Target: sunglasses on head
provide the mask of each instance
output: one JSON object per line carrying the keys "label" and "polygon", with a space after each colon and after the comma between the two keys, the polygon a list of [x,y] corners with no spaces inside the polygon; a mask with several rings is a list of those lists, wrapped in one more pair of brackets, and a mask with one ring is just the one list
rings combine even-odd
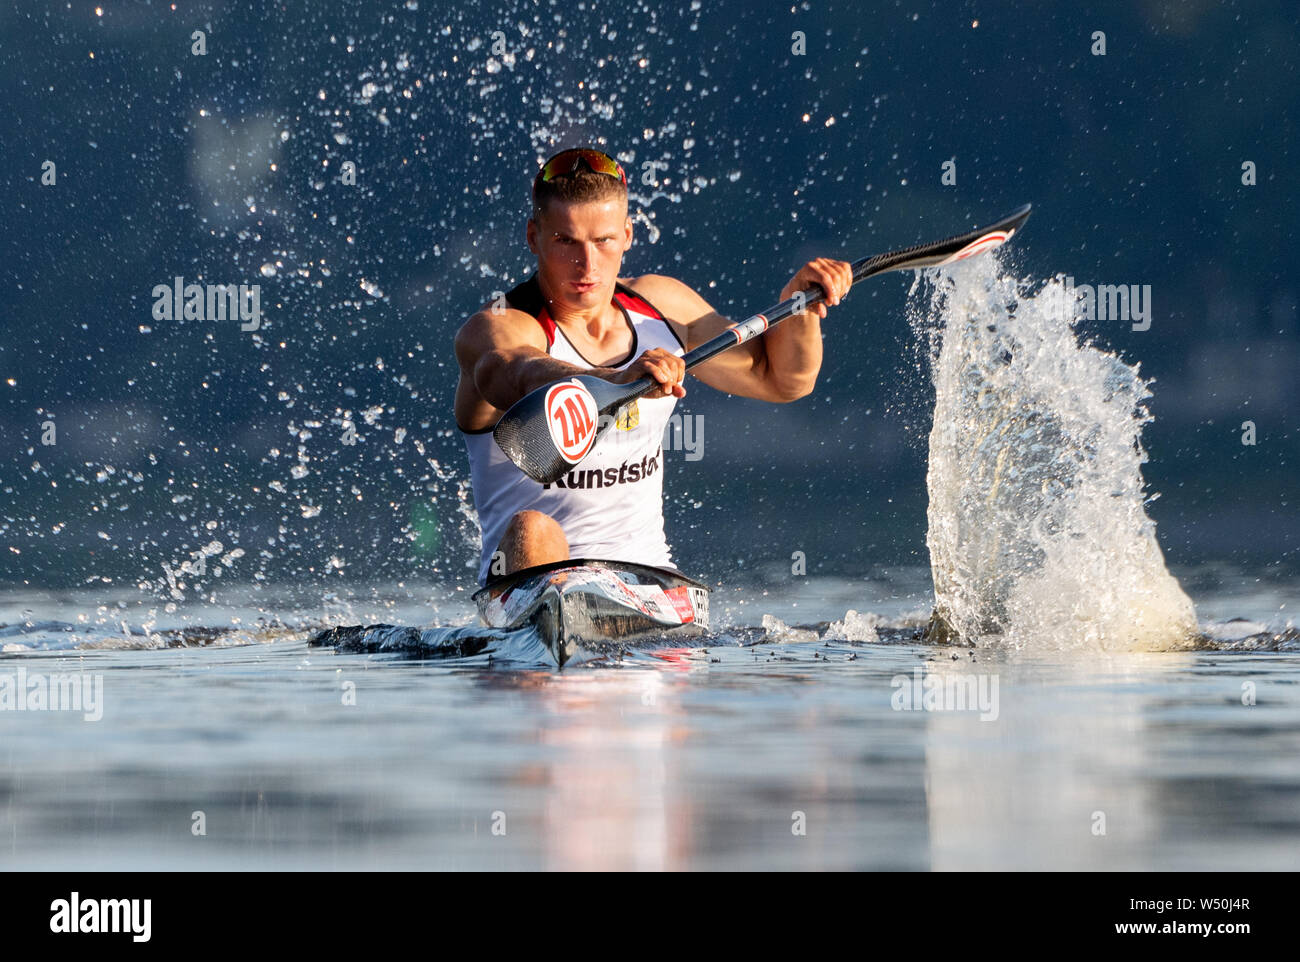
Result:
{"label": "sunglasses on head", "polygon": [[535,183],[549,182],[557,178],[574,174],[584,165],[592,172],[618,178],[625,187],[627,179],[624,169],[616,160],[604,153],[593,149],[569,149],[561,152],[547,161],[537,175]]}

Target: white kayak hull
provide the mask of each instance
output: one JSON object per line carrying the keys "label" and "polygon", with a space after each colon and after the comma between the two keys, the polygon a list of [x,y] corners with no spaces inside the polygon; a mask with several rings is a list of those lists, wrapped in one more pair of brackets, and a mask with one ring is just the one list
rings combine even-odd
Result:
{"label": "white kayak hull", "polygon": [[510,630],[533,626],[559,667],[582,656],[600,656],[623,650],[641,642],[702,634],[709,626],[709,589],[701,583],[673,570],[628,563],[588,559],[577,559],[520,570],[486,586],[473,595],[485,626]]}

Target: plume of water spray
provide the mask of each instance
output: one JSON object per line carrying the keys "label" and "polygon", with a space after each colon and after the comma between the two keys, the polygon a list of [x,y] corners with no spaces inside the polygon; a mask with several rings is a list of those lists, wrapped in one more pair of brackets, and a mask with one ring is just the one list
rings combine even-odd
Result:
{"label": "plume of water spray", "polygon": [[1073,328],[1078,319],[1058,278],[1036,292],[1005,273],[997,257],[982,257],[928,275],[913,290],[911,308],[918,334],[929,339],[936,400],[929,444],[927,539],[937,599],[930,635],[969,643],[1062,648],[1163,649],[1191,645],[1197,634],[1194,607],[1165,566],[1146,507],[1141,465],[1147,460],[1139,437],[1148,414],[1149,383],[1119,357],[1079,341]]}

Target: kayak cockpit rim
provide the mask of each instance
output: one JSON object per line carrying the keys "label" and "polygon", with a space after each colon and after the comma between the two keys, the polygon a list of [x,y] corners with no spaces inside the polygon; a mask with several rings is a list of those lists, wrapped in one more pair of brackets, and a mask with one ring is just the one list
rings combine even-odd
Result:
{"label": "kayak cockpit rim", "polygon": [[608,559],[577,558],[543,564],[518,570],[492,580],[473,594],[472,599],[478,603],[538,575],[570,568],[599,568],[619,571],[682,583],[709,591],[707,585],[675,569]]}

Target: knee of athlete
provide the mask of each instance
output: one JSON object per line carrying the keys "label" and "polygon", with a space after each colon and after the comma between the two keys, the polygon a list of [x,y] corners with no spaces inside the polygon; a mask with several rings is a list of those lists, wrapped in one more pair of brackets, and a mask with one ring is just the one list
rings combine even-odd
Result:
{"label": "knee of athlete", "polygon": [[537,510],[524,510],[513,515],[507,530],[513,537],[521,539],[538,539],[557,540],[567,546],[567,540],[560,525],[550,516]]}

